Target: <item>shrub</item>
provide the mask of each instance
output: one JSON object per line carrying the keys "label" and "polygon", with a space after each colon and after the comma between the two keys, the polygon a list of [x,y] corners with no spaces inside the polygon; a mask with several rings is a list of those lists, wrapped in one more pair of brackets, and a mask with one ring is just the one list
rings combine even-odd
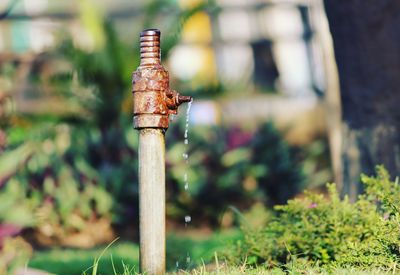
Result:
{"label": "shrub", "polygon": [[241,263],[245,262],[250,265],[264,264],[269,266],[284,265],[293,262],[305,261],[310,265],[330,268],[351,267],[363,268],[378,267],[392,268],[399,261],[400,251],[400,229],[399,225],[400,189],[398,181],[392,182],[386,170],[382,167],[377,167],[377,177],[362,176],[362,181],[366,186],[366,194],[360,196],[354,204],[350,203],[347,198],[340,199],[335,184],[327,184],[328,196],[306,192],[304,198],[291,200],[285,205],[275,207],[277,214],[268,224],[261,229],[253,229],[243,226],[244,238],[226,255],[227,259],[234,263]]}

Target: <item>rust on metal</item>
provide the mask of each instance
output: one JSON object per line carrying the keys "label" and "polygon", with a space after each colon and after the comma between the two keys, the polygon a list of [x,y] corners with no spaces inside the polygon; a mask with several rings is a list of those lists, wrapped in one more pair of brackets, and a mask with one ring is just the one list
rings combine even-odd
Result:
{"label": "rust on metal", "polygon": [[140,33],[140,65],[133,74],[133,81],[134,115],[134,126],[136,129],[149,128],[160,128],[167,129],[169,125],[169,115],[173,114],[177,114],[178,106],[185,102],[189,102],[193,99],[189,96],[183,96],[174,90],[169,88],[169,74],[161,64],[160,39],[161,32],[156,29],[147,29]]}

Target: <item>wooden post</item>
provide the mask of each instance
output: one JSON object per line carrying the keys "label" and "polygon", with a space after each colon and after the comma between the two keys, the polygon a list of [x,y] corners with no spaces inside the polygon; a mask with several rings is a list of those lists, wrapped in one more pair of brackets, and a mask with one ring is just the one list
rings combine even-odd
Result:
{"label": "wooden post", "polygon": [[164,131],[161,129],[153,129],[149,128],[140,130],[139,151],[139,201],[140,235],[140,265],[141,271],[147,274],[164,274],[165,272],[165,212],[165,142]]}

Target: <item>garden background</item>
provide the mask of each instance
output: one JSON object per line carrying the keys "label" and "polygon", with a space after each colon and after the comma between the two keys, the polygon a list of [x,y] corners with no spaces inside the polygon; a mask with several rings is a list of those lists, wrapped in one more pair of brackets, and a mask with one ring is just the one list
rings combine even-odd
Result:
{"label": "garden background", "polygon": [[[0,4],[0,274],[14,274],[28,267],[56,274],[79,274],[92,271],[93,262],[112,241],[99,263],[99,274],[114,274],[112,261],[118,273],[138,266],[138,133],[132,128],[132,73],[139,64],[139,32],[146,28],[159,28],[161,32],[162,62],[170,74],[172,87],[183,94],[195,97],[189,116],[189,146],[184,145],[186,106],[182,106],[167,132],[167,269],[172,272],[206,266],[212,269],[218,261],[228,261],[235,267],[267,264],[267,270],[276,267],[286,270],[294,258],[290,249],[305,257],[309,266],[296,263],[300,271],[337,261],[337,268],[355,265],[353,260],[339,262],[337,257],[349,259],[335,250],[343,240],[329,235],[327,244],[315,237],[324,235],[330,207],[336,205],[343,218],[343,237],[356,225],[372,226],[385,217],[388,222],[369,230],[382,237],[389,247],[397,247],[396,236],[384,234],[398,214],[393,203],[378,209],[367,199],[351,204],[364,188],[360,180],[360,173],[373,174],[376,166],[383,163],[394,179],[400,170],[399,93],[395,87],[399,70],[398,34],[394,35],[399,16],[392,14],[399,5],[389,11],[385,4],[376,8],[386,12],[369,25],[363,23],[374,8],[360,7],[356,0],[336,7],[332,1],[227,1],[176,0],[160,1],[91,1],[7,0]],[[384,168],[378,168],[377,180],[364,178],[371,198],[385,201],[392,183]],[[319,218],[322,224],[315,224],[311,236],[308,231],[284,232],[275,223],[275,214],[283,211],[282,226],[292,227],[296,222],[313,221],[309,214],[297,221],[299,208]],[[286,236],[275,247],[286,242],[288,253],[274,252],[265,239],[278,239],[282,234]],[[386,268],[397,262],[397,257],[382,249],[380,263]],[[303,235],[310,243],[300,245],[285,234]],[[300,199],[282,208],[272,208],[294,198]],[[227,254],[226,249],[236,245],[239,255]],[[326,186],[326,182],[337,182],[338,190]],[[377,40],[366,39],[367,34],[376,34]],[[352,215],[361,217],[354,225],[351,220]],[[347,194],[350,202],[339,199]],[[360,234],[348,238],[360,240]],[[358,252],[367,257],[361,247]],[[366,267],[369,258],[360,267]]]}

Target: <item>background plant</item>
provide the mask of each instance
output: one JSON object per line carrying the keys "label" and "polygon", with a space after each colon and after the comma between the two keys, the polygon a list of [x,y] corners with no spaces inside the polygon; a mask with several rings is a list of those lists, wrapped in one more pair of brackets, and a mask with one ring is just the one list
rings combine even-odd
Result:
{"label": "background plant", "polygon": [[[138,218],[137,154],[138,138],[131,124],[132,116],[131,73],[138,64],[138,43],[132,46],[122,43],[110,22],[98,19],[97,34],[106,41],[89,50],[81,48],[72,41],[68,34],[61,34],[58,48],[43,55],[34,65],[29,78],[30,89],[49,90],[64,102],[69,112],[35,114],[13,114],[4,130],[7,136],[5,151],[0,157],[0,189],[8,196],[7,190],[19,186],[19,196],[15,201],[22,200],[26,203],[20,205],[31,222],[18,227],[29,240],[42,245],[54,245],[87,247],[111,240],[113,231],[117,230],[117,235],[123,235],[125,228],[129,226],[129,236],[135,235]],[[305,177],[302,168],[304,151],[287,144],[281,134],[270,122],[250,130],[231,125],[197,126],[190,130],[190,166],[183,161],[183,120],[175,122],[168,131],[167,174],[168,205],[167,212],[170,221],[183,226],[183,216],[191,214],[195,224],[218,227],[228,209],[248,209],[255,201],[268,205],[285,202],[302,188]],[[166,36],[162,44],[163,60],[167,59],[169,51],[178,42],[183,22],[199,10],[212,12],[215,7],[209,3],[185,10],[179,10],[179,22],[170,22],[168,27],[174,35]],[[224,86],[217,84],[182,93],[192,95],[217,97],[227,92]],[[150,27],[151,18],[160,10],[177,3],[169,1],[158,1],[149,5],[144,25]],[[15,206],[9,205],[3,212],[13,216],[12,225],[20,213],[7,211]],[[190,192],[184,192],[184,173],[188,174]],[[52,70],[42,73],[48,62]],[[96,227],[104,238],[97,238]],[[230,226],[236,221],[232,220],[224,223]],[[12,72],[12,66],[4,69]]]}
{"label": "background plant", "polygon": [[[84,224],[76,221],[107,218],[112,223],[120,225],[130,223],[135,225],[138,219],[137,198],[137,151],[138,137],[131,124],[132,109],[131,88],[131,73],[138,63],[138,43],[133,49],[120,41],[111,23],[105,22],[97,29],[106,42],[90,51],[77,47],[65,33],[59,47],[45,58],[56,60],[58,65],[54,71],[44,77],[40,72],[41,64],[35,65],[36,74],[31,75],[31,85],[39,90],[42,86],[50,89],[67,103],[71,111],[66,113],[41,115],[16,115],[12,127],[7,130],[8,141],[6,154],[0,158],[5,168],[0,173],[4,183],[12,179],[21,182],[27,196],[34,190],[41,194],[46,204],[40,207],[41,218],[59,227],[65,227],[64,233],[77,231]],[[183,130],[181,121],[168,130],[168,177],[169,191],[168,216],[179,220],[189,212],[208,224],[216,226],[228,205],[247,208],[256,200],[271,204],[285,201],[301,188],[303,176],[295,150],[288,145],[270,122],[256,130],[246,130],[227,125],[200,127],[191,132],[190,167],[185,166],[182,158],[183,148]],[[191,9],[181,11],[181,22],[171,26],[176,36],[168,38],[162,52],[167,54],[179,37],[181,24],[199,9],[209,9],[210,5],[202,4]],[[190,181],[190,197],[183,193],[183,176],[186,170]],[[213,87],[204,87],[204,91],[219,92]],[[63,192],[69,192],[71,197],[58,196]],[[67,220],[75,216],[73,225]],[[90,204],[92,211],[87,210]],[[48,218],[43,218],[44,212]]]}
{"label": "background plant", "polygon": [[366,186],[366,194],[360,196],[354,204],[350,203],[347,198],[340,199],[334,184],[328,185],[328,196],[306,192],[304,198],[291,200],[285,205],[274,207],[278,215],[262,228],[253,229],[244,227],[244,237],[227,257],[232,261],[252,265],[264,264],[268,266],[290,265],[291,262],[302,260],[312,265],[333,268],[345,268],[352,267],[359,268],[384,267],[388,269],[393,267],[399,260],[399,228],[398,213],[395,206],[397,202],[394,198],[398,198],[400,194],[398,182],[391,181],[389,175],[383,167],[377,167],[377,177],[362,176],[363,182]]}
{"label": "background plant", "polygon": [[[180,140],[183,136],[183,128],[173,127],[167,137],[168,144],[167,167],[170,171],[168,175],[169,193],[168,207],[170,216],[182,218],[189,213],[197,219],[194,220],[209,221],[213,227],[220,224],[222,215],[230,205],[242,209],[248,208],[257,201],[269,205],[285,201],[299,191],[303,187],[304,176],[296,149],[288,144],[272,123],[266,123],[253,130],[244,130],[237,126],[225,127],[196,127],[190,131],[189,166],[181,155],[185,153],[185,146]],[[184,191],[184,174],[186,174],[189,182],[189,194]]]}

